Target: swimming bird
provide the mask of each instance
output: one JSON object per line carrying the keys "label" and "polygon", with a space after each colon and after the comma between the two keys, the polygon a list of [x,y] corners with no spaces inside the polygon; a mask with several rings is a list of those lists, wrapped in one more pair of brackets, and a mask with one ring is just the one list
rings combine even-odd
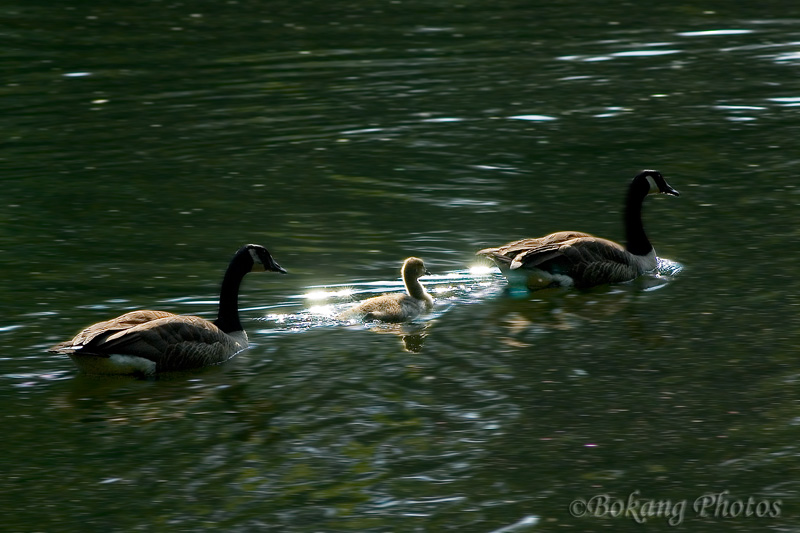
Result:
{"label": "swimming bird", "polygon": [[553,286],[574,286],[580,288],[632,280],[645,272],[656,269],[657,261],[655,251],[644,230],[641,216],[642,204],[645,197],[651,194],[665,194],[673,196],[681,196],[679,192],[670,186],[662,174],[655,170],[643,170],[634,177],[629,186],[625,203],[624,218],[626,245],[585,233],[570,231],[556,232],[543,237],[517,240],[498,247],[479,250],[476,254],[488,257],[499,267],[510,283],[522,281],[530,290]]}
{"label": "swimming bird", "polygon": [[261,245],[249,244],[239,249],[226,270],[221,287],[217,320],[211,321],[195,316],[178,315],[164,311],[140,310],[130,312],[113,319],[91,325],[80,332],[73,338],[49,348],[49,352],[68,355],[82,371],[94,374],[152,374],[156,372],[189,369],[221,363],[248,347],[248,339],[238,317],[238,294],[241,281],[247,273],[269,271],[287,273]]}
{"label": "swimming bird", "polygon": [[385,294],[367,299],[341,314],[340,318],[347,319],[357,317],[367,320],[378,320],[386,322],[401,322],[413,319],[433,307],[433,299],[420,282],[419,277],[430,274],[427,270],[422,259],[415,257],[410,257],[405,260],[401,270],[401,275],[405,285],[406,293]]}

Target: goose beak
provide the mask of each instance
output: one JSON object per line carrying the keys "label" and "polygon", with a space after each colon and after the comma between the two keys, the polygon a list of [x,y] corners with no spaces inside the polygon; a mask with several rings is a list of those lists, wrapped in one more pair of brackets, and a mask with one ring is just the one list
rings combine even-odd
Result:
{"label": "goose beak", "polygon": [[680,195],[679,191],[678,191],[667,184],[664,185],[666,185],[666,189],[661,192],[665,194],[678,197]]}
{"label": "goose beak", "polygon": [[270,265],[269,266],[269,270],[277,272],[284,274],[287,274],[288,272],[276,262],[272,260]]}

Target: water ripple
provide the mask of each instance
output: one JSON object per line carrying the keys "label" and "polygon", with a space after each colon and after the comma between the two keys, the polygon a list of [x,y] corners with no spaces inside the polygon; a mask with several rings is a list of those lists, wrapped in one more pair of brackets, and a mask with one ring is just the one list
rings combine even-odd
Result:
{"label": "water ripple", "polygon": [[[307,302],[307,306],[297,311],[285,313],[272,312],[258,320],[274,323],[278,330],[259,330],[263,334],[272,334],[282,331],[300,331],[313,327],[344,325],[353,325],[352,321],[339,319],[338,315],[359,301],[375,295],[404,291],[404,286],[402,280],[385,280],[381,281],[364,281],[342,284],[316,285],[308,287],[306,292],[290,296],[289,300]],[[501,291],[503,287],[503,278],[497,269],[486,267],[474,267],[440,274],[424,276],[420,280],[434,297],[435,305],[432,312],[416,320],[415,322],[427,322],[442,315],[454,305],[479,301]],[[378,324],[371,326],[387,329],[395,329],[394,325]],[[286,306],[297,305],[292,302],[287,302]],[[280,306],[272,305],[269,310]]]}
{"label": "water ripple", "polygon": [[675,34],[682,37],[694,37],[717,36],[740,35],[754,33],[754,30],[748,29],[719,29],[715,30],[707,30],[695,31],[679,32]]}

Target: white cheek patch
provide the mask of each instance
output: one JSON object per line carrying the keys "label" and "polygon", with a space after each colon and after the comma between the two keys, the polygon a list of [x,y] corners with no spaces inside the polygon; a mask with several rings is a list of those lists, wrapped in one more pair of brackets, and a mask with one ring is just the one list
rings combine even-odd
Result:
{"label": "white cheek patch", "polygon": [[264,272],[267,270],[261,259],[255,249],[251,248],[249,252],[253,261],[253,264],[251,268],[251,272]]}
{"label": "white cheek patch", "polygon": [[648,175],[646,177],[650,187],[649,192],[649,194],[661,193],[660,188],[652,176]]}
{"label": "white cheek patch", "polygon": [[256,264],[261,264],[262,262],[255,249],[251,248],[248,250],[255,265]]}

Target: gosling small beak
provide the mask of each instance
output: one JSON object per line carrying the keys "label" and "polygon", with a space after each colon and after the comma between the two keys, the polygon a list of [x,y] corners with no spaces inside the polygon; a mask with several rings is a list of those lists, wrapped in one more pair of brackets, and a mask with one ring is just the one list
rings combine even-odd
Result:
{"label": "gosling small beak", "polygon": [[424,273],[424,275],[432,275],[430,271],[426,269]]}

